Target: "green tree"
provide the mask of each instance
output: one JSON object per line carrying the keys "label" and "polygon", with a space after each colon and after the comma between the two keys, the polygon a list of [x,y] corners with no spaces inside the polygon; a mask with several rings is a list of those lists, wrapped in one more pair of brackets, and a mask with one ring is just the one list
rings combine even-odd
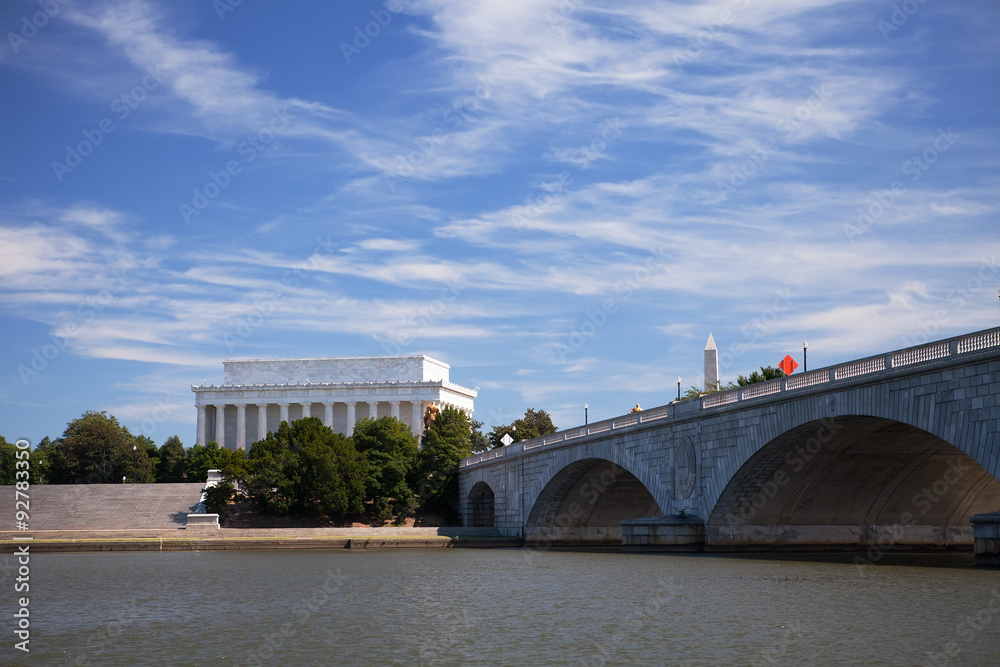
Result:
{"label": "green tree", "polygon": [[159,467],[159,449],[151,438],[145,435],[140,435],[136,437],[136,442],[139,448],[145,450],[151,464],[153,473],[153,479],[149,481],[157,481],[156,474]]}
{"label": "green tree", "polygon": [[367,463],[366,498],[372,502],[375,515],[381,521],[387,520],[395,510],[398,523],[415,508],[414,497],[407,480],[416,465],[418,453],[417,441],[410,428],[395,417],[384,417],[377,419],[362,419],[356,424],[352,438],[356,449],[363,455]]}
{"label": "green tree", "polygon": [[229,512],[229,504],[234,498],[236,494],[235,488],[232,482],[225,480],[217,484],[204,490],[205,494],[205,508],[207,513],[214,513],[218,514],[220,523],[223,523],[228,516]]}
{"label": "green tree", "polygon": [[173,435],[166,440],[159,450],[159,460],[156,477],[156,482],[184,482],[186,473],[186,451],[178,435]]}
{"label": "green tree", "polygon": [[216,442],[211,441],[204,446],[196,445],[187,450],[186,459],[187,480],[191,482],[206,482],[209,469],[221,469],[228,457],[226,448],[221,448]]}
{"label": "green tree", "polygon": [[241,476],[245,492],[265,511],[277,514],[324,514],[342,516],[363,513],[367,471],[367,464],[350,439],[323,425],[319,418],[304,418],[290,424],[283,422],[276,432],[270,432],[265,439],[253,443]]}
{"label": "green tree", "polygon": [[32,484],[43,484],[51,482],[52,476],[51,470],[52,462],[58,453],[58,444],[46,435],[38,444],[33,451],[31,459],[32,479]]}
{"label": "green tree", "polygon": [[503,447],[502,440],[504,434],[510,434],[514,442],[518,442],[532,438],[553,433],[558,430],[552,422],[551,418],[546,411],[528,408],[522,418],[516,420],[509,425],[494,426],[488,436],[493,448]]}
{"label": "green tree", "polygon": [[126,428],[120,425],[115,417],[102,412],[89,411],[70,423],[57,443],[57,452],[50,464],[50,471],[53,483],[121,483],[124,477],[128,483],[142,483],[154,481],[153,469],[145,448]]}
{"label": "green tree", "polygon": [[[0,435],[0,485],[12,485],[19,481],[26,481],[33,485],[42,483],[45,461],[44,451],[40,453],[38,446],[33,450],[17,448],[16,443],[9,443],[4,437]],[[27,475],[18,476],[17,472],[27,472]],[[16,464],[21,463],[21,468]]]}
{"label": "green tree", "polygon": [[16,455],[17,449],[15,444],[9,442],[2,436],[0,436],[0,484],[5,485],[12,485],[17,481],[16,472],[17,470],[16,463],[18,459]]}
{"label": "green tree", "polygon": [[748,378],[742,375],[738,375],[737,384],[740,386],[746,386],[752,384],[769,381],[770,380],[780,378],[785,376],[784,372],[779,368],[773,368],[770,366],[765,367],[761,366],[759,371],[753,371]]}
{"label": "green tree", "polygon": [[472,454],[484,452],[493,448],[492,442],[482,431],[483,424],[480,420],[469,419],[470,431],[470,450]]}
{"label": "green tree", "polygon": [[708,386],[704,389],[699,389],[698,387],[692,386],[684,393],[681,400],[687,400],[714,393],[726,391],[737,388],[738,385],[730,381],[729,383],[724,385],[720,383],[717,385]]}
{"label": "green tree", "polygon": [[471,454],[470,445],[470,429],[465,413],[457,408],[445,407],[424,432],[422,439],[422,447],[419,454],[415,485],[425,507],[443,513],[450,519],[457,517],[458,490],[457,473],[459,461]]}

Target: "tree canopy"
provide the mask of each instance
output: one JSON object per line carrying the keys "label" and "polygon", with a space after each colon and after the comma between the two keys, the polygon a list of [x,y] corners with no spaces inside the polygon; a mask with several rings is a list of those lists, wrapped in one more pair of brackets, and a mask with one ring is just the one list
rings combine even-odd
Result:
{"label": "tree canopy", "polygon": [[452,517],[456,514],[458,497],[457,471],[459,461],[471,454],[470,445],[470,430],[466,415],[463,411],[452,407],[445,407],[424,431],[415,478],[415,486],[424,505]]}
{"label": "tree canopy", "polygon": [[168,438],[159,449],[159,461],[157,471],[157,482],[184,482],[187,474],[186,457],[186,451],[179,437],[175,435]]}
{"label": "tree canopy", "polygon": [[104,412],[89,411],[77,419],[69,423],[61,438],[57,441],[54,455],[49,462],[51,483],[120,483],[124,481],[131,483],[153,482],[155,478],[145,445],[120,424],[114,416],[109,416]]}
{"label": "tree canopy", "polygon": [[377,419],[363,419],[356,423],[352,438],[356,449],[361,453],[367,464],[366,489],[366,500],[372,502],[375,515],[380,520],[386,520],[395,510],[398,522],[414,510],[415,500],[407,479],[416,464],[418,456],[417,440],[409,427],[394,417],[384,417]]}
{"label": "tree canopy", "polygon": [[368,464],[350,439],[323,425],[320,419],[311,416],[291,423],[282,422],[277,431],[268,433],[267,437],[252,444],[242,476],[245,492],[265,511],[280,514],[330,514],[343,516],[363,513]]}
{"label": "tree canopy", "polygon": [[740,387],[784,377],[783,371],[779,368],[766,367],[762,366],[759,371],[754,371],[747,377],[739,374],[736,382],[730,382],[724,385],[720,383],[718,386],[709,386],[704,389],[692,386],[683,394],[682,400],[687,400],[714,393],[735,389]]}
{"label": "tree canopy", "polygon": [[488,451],[493,448],[492,443],[488,437],[482,433],[483,422],[473,419],[469,419],[470,435],[470,450],[472,454]]}
{"label": "tree canopy", "polygon": [[558,430],[552,422],[551,418],[545,410],[536,410],[529,407],[522,418],[515,420],[509,425],[494,426],[488,436],[493,448],[503,447],[502,439],[505,434],[510,434],[514,442],[518,442],[532,438],[553,433]]}
{"label": "tree canopy", "polygon": [[784,372],[779,368],[774,368],[770,366],[761,366],[759,372],[755,370],[747,377],[739,375],[736,382],[740,386],[746,386],[752,384],[769,381],[775,379],[780,378],[785,376]]}

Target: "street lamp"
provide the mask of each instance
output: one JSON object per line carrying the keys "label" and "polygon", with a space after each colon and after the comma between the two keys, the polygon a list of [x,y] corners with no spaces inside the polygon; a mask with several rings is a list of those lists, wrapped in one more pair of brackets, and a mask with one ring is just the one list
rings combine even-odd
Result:
{"label": "street lamp", "polygon": [[681,396],[681,378],[682,377],[678,376],[677,381],[677,400],[680,400]]}
{"label": "street lamp", "polygon": [[585,411],[585,425],[589,424],[588,423],[588,410],[589,406],[586,402],[584,405]]}
{"label": "street lamp", "polygon": [[807,341],[803,339],[803,373],[807,372]]}

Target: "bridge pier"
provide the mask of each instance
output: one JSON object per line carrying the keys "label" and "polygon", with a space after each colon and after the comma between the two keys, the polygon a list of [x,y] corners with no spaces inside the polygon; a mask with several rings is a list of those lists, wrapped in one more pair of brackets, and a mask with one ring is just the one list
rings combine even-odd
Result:
{"label": "bridge pier", "polygon": [[622,552],[690,552],[703,550],[705,541],[703,520],[697,516],[686,514],[674,514],[640,518],[621,521],[622,532],[621,541]]}
{"label": "bridge pier", "polygon": [[1000,567],[1000,512],[973,515],[970,520],[973,525],[974,549],[974,561],[977,566]]}

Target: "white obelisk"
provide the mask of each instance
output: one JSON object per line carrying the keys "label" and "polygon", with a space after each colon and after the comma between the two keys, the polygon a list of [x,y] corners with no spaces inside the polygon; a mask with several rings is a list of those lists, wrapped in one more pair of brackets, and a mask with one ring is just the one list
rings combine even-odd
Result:
{"label": "white obelisk", "polygon": [[704,365],[705,391],[711,391],[718,388],[719,384],[718,357],[717,348],[712,334],[710,332],[706,345],[704,353]]}

